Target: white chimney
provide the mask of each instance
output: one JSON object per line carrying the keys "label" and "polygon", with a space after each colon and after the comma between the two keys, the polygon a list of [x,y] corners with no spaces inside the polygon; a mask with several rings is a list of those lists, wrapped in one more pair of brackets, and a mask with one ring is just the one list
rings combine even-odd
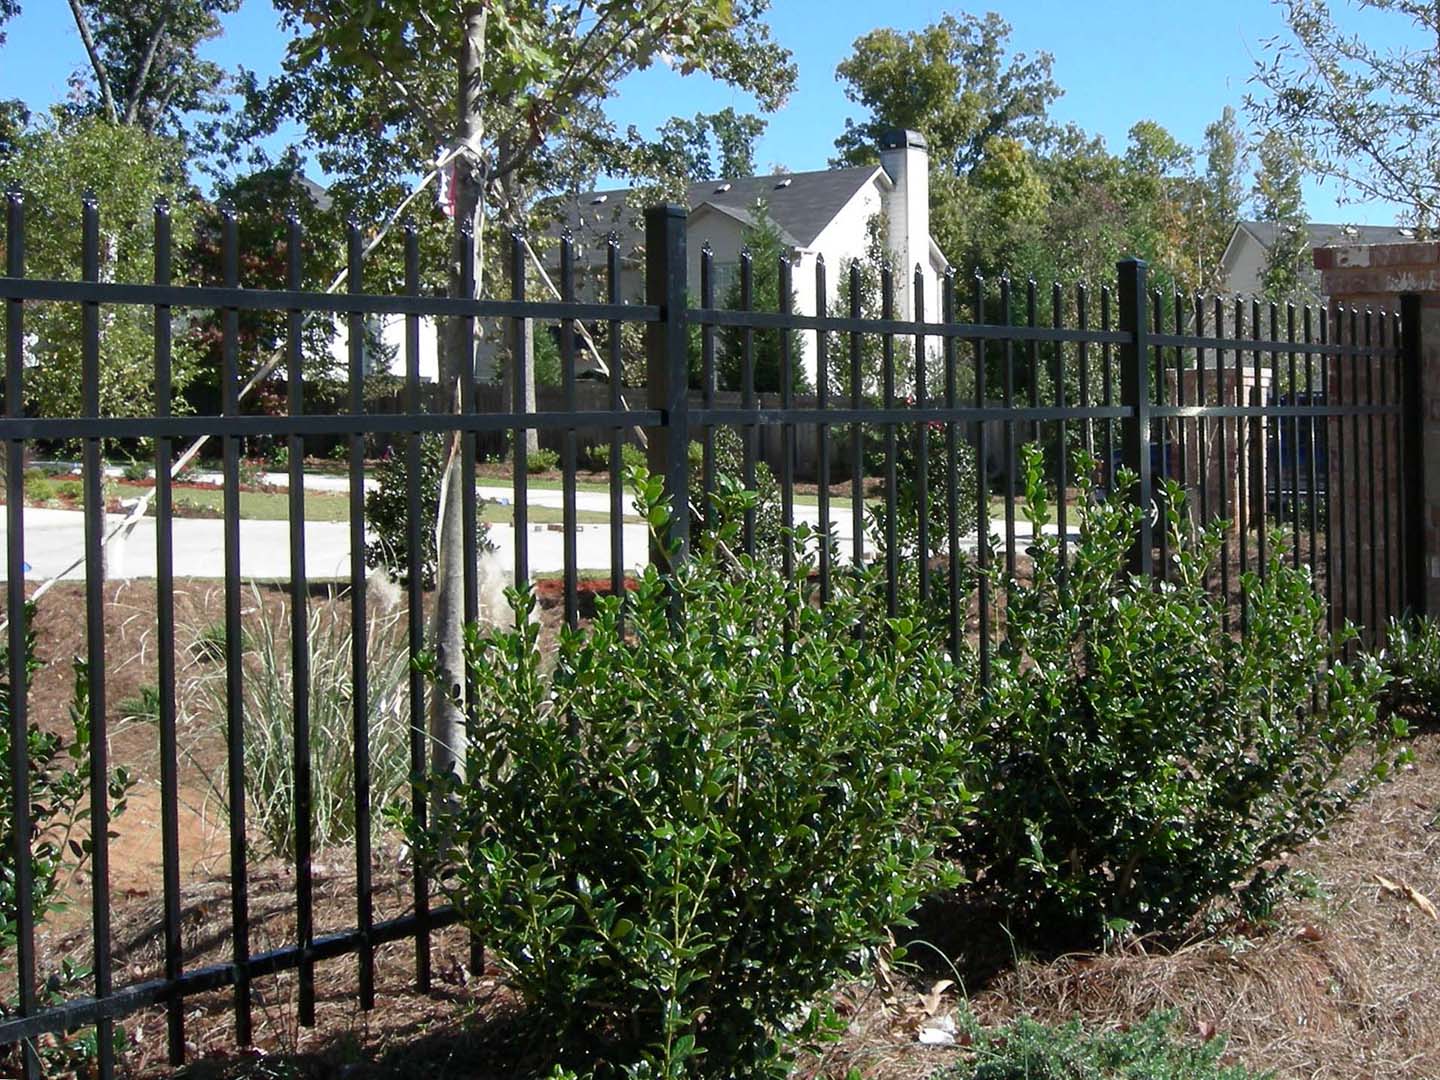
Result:
{"label": "white chimney", "polygon": [[[885,203],[888,239],[896,285],[897,313],[901,318],[911,318],[914,312],[911,300],[913,274],[917,264],[924,268],[927,283],[932,276],[929,259],[928,151],[924,137],[918,132],[901,129],[889,129],[880,136],[880,163],[894,186]],[[927,310],[926,319],[935,319],[939,313]]]}

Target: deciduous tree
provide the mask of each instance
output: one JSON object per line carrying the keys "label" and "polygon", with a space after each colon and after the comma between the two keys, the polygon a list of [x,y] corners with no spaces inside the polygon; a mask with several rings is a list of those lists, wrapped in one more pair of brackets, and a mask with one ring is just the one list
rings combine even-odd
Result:
{"label": "deciduous tree", "polygon": [[221,33],[220,16],[237,10],[241,0],[68,0],[89,64],[72,76],[72,84],[79,93],[82,111],[100,113],[113,124],[136,125],[148,133],[185,137],[214,127],[199,118],[216,116],[225,109],[226,74],[219,65],[200,56],[199,47]]}
{"label": "deciduous tree", "polygon": [[1245,196],[1243,177],[1248,151],[1233,107],[1226,106],[1220,119],[1207,126],[1205,133],[1205,152],[1206,164],[1200,226],[1200,256],[1198,270],[1198,285],[1211,292],[1222,287],[1220,260],[1239,219]]}
{"label": "deciduous tree", "polygon": [[935,23],[913,33],[879,28],[856,39],[850,56],[837,67],[837,77],[845,83],[845,96],[869,113],[861,121],[847,120],[844,133],[836,140],[838,164],[860,164],[876,160],[879,137],[889,127],[904,127],[925,135],[934,167],[962,176],[981,165],[991,138],[1010,137],[1037,146],[1045,141],[1054,129],[1047,108],[1062,93],[1051,77],[1052,58],[1048,53],[1007,55],[1011,26],[993,11],[982,18],[970,14],[944,15]]}
{"label": "deciduous tree", "polygon": [[1261,277],[1264,295],[1274,302],[1285,302],[1311,290],[1313,274],[1304,265],[1309,252],[1309,240],[1303,202],[1302,179],[1302,151],[1282,132],[1271,132],[1261,142],[1257,151],[1258,162],[1254,187],[1254,209],[1258,218],[1275,226],[1275,232]]}
{"label": "deciduous tree", "polygon": [[[127,282],[148,280],[153,270],[154,204],[159,197],[170,200],[174,235],[184,237],[189,231],[192,196],[180,176],[180,149],[173,141],[149,135],[138,127],[113,125],[99,116],[47,120],[21,134],[8,163],[0,162],[0,189],[23,182],[26,194],[26,271],[36,277],[75,281],[81,277],[82,217],[81,192],[89,191],[97,198],[100,216],[100,279]],[[24,375],[27,404],[42,416],[83,416],[81,314],[79,304],[39,303],[27,308],[26,326],[33,362]],[[142,306],[116,305],[103,308],[99,322],[101,353],[99,396],[102,415],[141,415],[153,406],[153,312]],[[172,377],[177,393],[193,373],[193,353],[184,340],[175,341]]]}
{"label": "deciduous tree", "polygon": [[[644,161],[644,148],[630,148],[600,109],[626,75],[661,61],[686,74],[702,72],[754,95],[762,111],[780,105],[794,81],[789,53],[772,43],[764,16],[768,0],[599,0],[564,0],[554,4],[435,0],[276,0],[285,26],[294,33],[279,77],[265,87],[250,79],[251,133],[271,131],[286,117],[299,119],[323,169],[344,178],[336,197],[373,218],[413,188],[415,178],[447,173],[455,228],[449,268],[450,296],[480,295],[485,290],[485,225],[523,226],[532,197],[596,170],[603,157],[607,172],[625,172],[628,163]],[[461,475],[455,455],[440,533],[439,589],[433,638],[444,683],[455,692],[432,695],[432,764],[441,771],[458,770],[461,740],[463,576],[459,487],[474,480]],[[474,346],[460,320],[451,321],[441,354],[441,378],[451,389],[468,376]],[[533,371],[511,375],[533,387]],[[464,235],[479,242],[472,256]]]}
{"label": "deciduous tree", "polygon": [[[1305,151],[1305,167],[1317,175],[1340,182],[1341,197],[1359,201],[1382,200],[1400,203],[1409,222],[1423,232],[1440,225],[1440,6],[1432,0],[1364,0],[1347,4],[1370,22],[1366,29],[1347,25],[1325,0],[1279,0],[1289,29],[1286,35],[1269,40],[1252,80],[1258,89],[1245,102],[1259,128],[1281,132]],[[1388,36],[1399,39],[1399,44],[1380,44]]]}

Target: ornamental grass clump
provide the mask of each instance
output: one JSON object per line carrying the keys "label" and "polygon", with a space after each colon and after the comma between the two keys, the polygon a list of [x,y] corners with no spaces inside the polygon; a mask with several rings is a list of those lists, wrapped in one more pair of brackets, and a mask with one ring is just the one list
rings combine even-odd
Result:
{"label": "ornamental grass clump", "polygon": [[[1048,517],[1040,456],[1032,447],[1027,455],[1028,514],[1036,524],[1033,581],[1008,583],[1007,630],[994,658],[992,686],[984,702],[987,770],[975,818],[965,830],[962,863],[983,881],[977,888],[1034,944],[1052,948],[1120,933],[1178,929],[1216,896],[1261,894],[1269,862],[1321,833],[1404,754],[1405,721],[1379,716],[1376,700],[1387,678],[1374,658],[1363,656],[1352,665],[1330,661],[1344,643],[1325,634],[1325,604],[1304,567],[1296,568],[1276,552],[1264,575],[1244,574],[1248,627],[1244,637],[1226,628],[1224,601],[1210,589],[1223,526],[1192,530],[1178,486],[1166,486],[1169,571],[1164,581],[1133,577],[1126,567],[1139,513],[1128,501],[1098,502],[1082,489],[1079,539],[1063,563],[1057,536],[1040,532]],[[1074,473],[1084,484],[1093,464],[1082,460]],[[1119,491],[1133,486],[1134,476],[1121,476]]]}
{"label": "ornamental grass clump", "polygon": [[[735,516],[751,497],[724,478],[715,497],[727,523],[698,540],[693,557],[670,572],[646,569],[627,602],[601,597],[591,625],[562,633],[553,667],[541,658],[529,589],[514,592],[514,628],[469,632],[469,667],[478,703],[470,730],[471,777],[438,781],[429,828],[407,824],[418,855],[506,973],[542,1031],[553,1032],[558,1062],[599,1077],[752,1077],[784,1075],[791,1051],[833,1033],[834,1017],[818,1000],[928,894],[955,885],[955,871],[938,853],[967,815],[972,748],[954,704],[952,671],[938,643],[906,620],[865,622],[861,603],[842,588],[824,609],[809,600],[806,566],[790,578],[749,557],[737,556]],[[669,522],[658,479],[641,481],[637,507],[660,536]]]}

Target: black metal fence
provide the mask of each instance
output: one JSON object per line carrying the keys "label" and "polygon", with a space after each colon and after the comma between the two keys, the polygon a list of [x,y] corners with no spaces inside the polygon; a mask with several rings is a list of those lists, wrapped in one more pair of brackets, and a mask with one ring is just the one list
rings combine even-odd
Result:
{"label": "black metal fence", "polygon": [[[396,296],[363,293],[361,232],[347,234],[348,291],[336,295],[301,289],[299,225],[291,223],[286,287],[245,287],[233,216],[224,216],[220,286],[173,285],[169,214],[157,208],[153,283],[103,281],[99,207],[84,204],[82,281],[27,278],[23,199],[8,198],[4,300],[7,572],[13,849],[5,853],[15,881],[13,992],[0,1019],[0,1046],[92,1024],[98,1030],[99,1076],[113,1074],[113,1023],[151,1005],[165,1008],[171,1061],[183,1061],[187,997],[231,988],[237,1041],[252,1040],[252,984],[281,972],[297,972],[301,1024],[315,1020],[315,965],[353,956],[360,1007],[375,1005],[375,950],[384,943],[413,940],[415,984],[429,990],[432,934],[456,920],[420,871],[411,876],[408,914],[382,921],[374,916],[366,634],[365,438],[387,434],[419,476],[422,432],[458,433],[463,475],[474,476],[478,435],[512,433],[512,568],[516,580],[532,577],[526,431],[559,433],[564,616],[580,621],[576,429],[609,430],[608,586],[623,591],[626,565],[647,557],[625,538],[622,444],[638,429],[646,434],[650,469],[665,478],[681,547],[718,469],[717,433],[728,426],[740,434],[742,481],[756,483],[760,431],[779,430],[778,512],[787,527],[804,517],[839,539],[818,549],[818,592],[828,596],[839,561],[883,564],[892,607],[902,573],[914,573],[920,594],[946,603],[953,646],[975,641],[983,675],[999,625],[989,574],[963,579],[960,555],[1021,573],[1029,534],[1017,513],[1018,444],[1046,446],[1062,553],[1074,527],[1072,451],[1083,448],[1098,462],[1097,490],[1109,491],[1120,463],[1139,475],[1131,497],[1150,511],[1161,473],[1184,484],[1199,520],[1231,519],[1214,585],[1245,615],[1240,574],[1265,571],[1278,535],[1332,598],[1331,616],[1377,628],[1421,587],[1415,568],[1419,523],[1404,505],[1414,443],[1402,438],[1401,361],[1419,328],[1415,317],[1152,294],[1142,261],[1121,262],[1116,282],[1096,290],[943,278],[939,311],[925,311],[926,283],[917,270],[907,316],[897,316],[897,284],[888,269],[880,279],[879,316],[864,312],[859,267],[848,267],[850,310],[835,312],[824,263],[798,287],[788,261],[779,266],[781,311],[750,310],[754,267],[740,261],[741,311],[716,306],[713,257],[702,254],[697,307],[687,303],[686,214],[675,207],[650,209],[645,224],[645,303],[623,303],[619,244],[610,242],[596,300],[579,301],[573,244],[558,249],[559,300],[528,298],[525,248],[517,237],[508,253],[510,299],[462,300],[423,294],[416,233],[402,237],[406,289]],[[45,1001],[37,984],[36,924],[28,877],[33,836],[26,754],[26,446],[64,441],[83,445],[86,646],[90,684],[93,995],[60,1003]],[[122,983],[113,965],[106,774],[109,763],[102,449],[109,441],[151,439],[154,446],[164,968]],[[184,953],[178,827],[174,493],[170,475],[182,439],[217,437],[222,453],[230,959],[191,967]],[[259,435],[287,441],[296,839],[293,943],[270,951],[251,951],[247,847],[240,487],[242,440]],[[324,936],[315,931],[307,619],[304,434],[348,439],[350,616],[353,626],[355,822],[353,928]],[[502,320],[517,341],[538,319],[560,323],[564,408],[527,413],[521,386],[509,411],[477,411],[474,378],[461,378],[456,411],[423,412],[419,364],[420,319],[429,316],[463,321]],[[27,413],[27,310],[69,304],[82,313],[84,409],[73,417]],[[155,408],[147,415],[100,415],[105,310],[124,306],[152,314]],[[210,309],[220,314],[222,405],[219,415],[183,415],[172,409],[171,374],[175,310]],[[286,415],[243,412],[237,326],[241,311],[284,313]],[[344,322],[349,340],[350,409],[325,416],[304,413],[303,320],[312,314]],[[362,319],[379,313],[404,317],[405,411],[364,412]],[[915,552],[904,556],[894,534],[901,455],[910,455],[919,506],[945,506],[940,537],[928,512],[918,514]],[[476,488],[464,484],[464,611],[478,614]],[[807,333],[816,353],[814,405],[796,405],[789,329]],[[608,370],[606,407],[578,409],[577,360],[589,348]],[[1171,553],[1147,511],[1133,552],[1136,571],[1166,576]],[[758,404],[754,350],[768,334],[779,342],[779,404]],[[644,326],[648,377],[642,389],[622,385],[623,325]],[[410,764],[418,774],[427,760],[422,680],[409,677]],[[812,503],[795,478],[795,443],[803,428],[815,430],[817,482]],[[715,388],[718,352],[738,348],[740,404],[721,404]],[[408,575],[408,650],[427,647],[420,574]],[[416,482],[407,490],[409,550],[419,551],[425,521]],[[691,327],[699,327],[700,401],[692,402]],[[819,315],[794,314],[789,297],[813,286]],[[879,395],[864,393],[862,369],[878,346]],[[885,505],[881,535],[868,534],[867,507]],[[702,444],[697,484],[692,480],[691,439]],[[745,543],[758,543],[752,516]]]}

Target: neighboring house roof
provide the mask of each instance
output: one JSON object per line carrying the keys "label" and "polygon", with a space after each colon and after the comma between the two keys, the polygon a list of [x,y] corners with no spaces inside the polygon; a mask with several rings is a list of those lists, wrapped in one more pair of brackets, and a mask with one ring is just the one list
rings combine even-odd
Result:
{"label": "neighboring house roof", "polygon": [[299,187],[307,193],[317,208],[322,211],[327,211],[333,206],[333,199],[326,188],[312,180],[302,172],[295,173],[295,179]]}
{"label": "neighboring house roof", "polygon": [[[1338,244],[1359,243],[1395,243],[1413,239],[1413,231],[1397,226],[1349,225],[1322,223],[1310,223],[1306,226],[1309,246],[1313,248]],[[1246,234],[1266,250],[1272,247],[1279,233],[1279,226],[1276,222],[1254,221],[1240,221],[1236,225],[1221,261],[1227,263],[1236,243]]]}
{"label": "neighboring house roof", "polygon": [[[1310,223],[1306,226],[1310,247],[1317,247],[1345,243],[1377,243],[1400,242],[1413,238],[1412,230],[1396,226],[1350,225],[1319,223]],[[1274,243],[1279,231],[1278,225],[1273,222],[1239,222],[1240,227],[1244,228],[1268,249]]]}
{"label": "neighboring house roof", "polygon": [[[808,247],[859,190],[879,174],[887,186],[890,181],[879,165],[706,181],[688,184],[685,201],[692,216],[706,209],[752,224],[757,202],[765,202],[768,217],[789,246]],[[567,226],[576,234],[603,235],[613,230],[619,234],[623,251],[630,251],[642,241],[643,207],[629,205],[636,192],[631,189],[587,192],[562,200],[557,215],[558,227]]]}

